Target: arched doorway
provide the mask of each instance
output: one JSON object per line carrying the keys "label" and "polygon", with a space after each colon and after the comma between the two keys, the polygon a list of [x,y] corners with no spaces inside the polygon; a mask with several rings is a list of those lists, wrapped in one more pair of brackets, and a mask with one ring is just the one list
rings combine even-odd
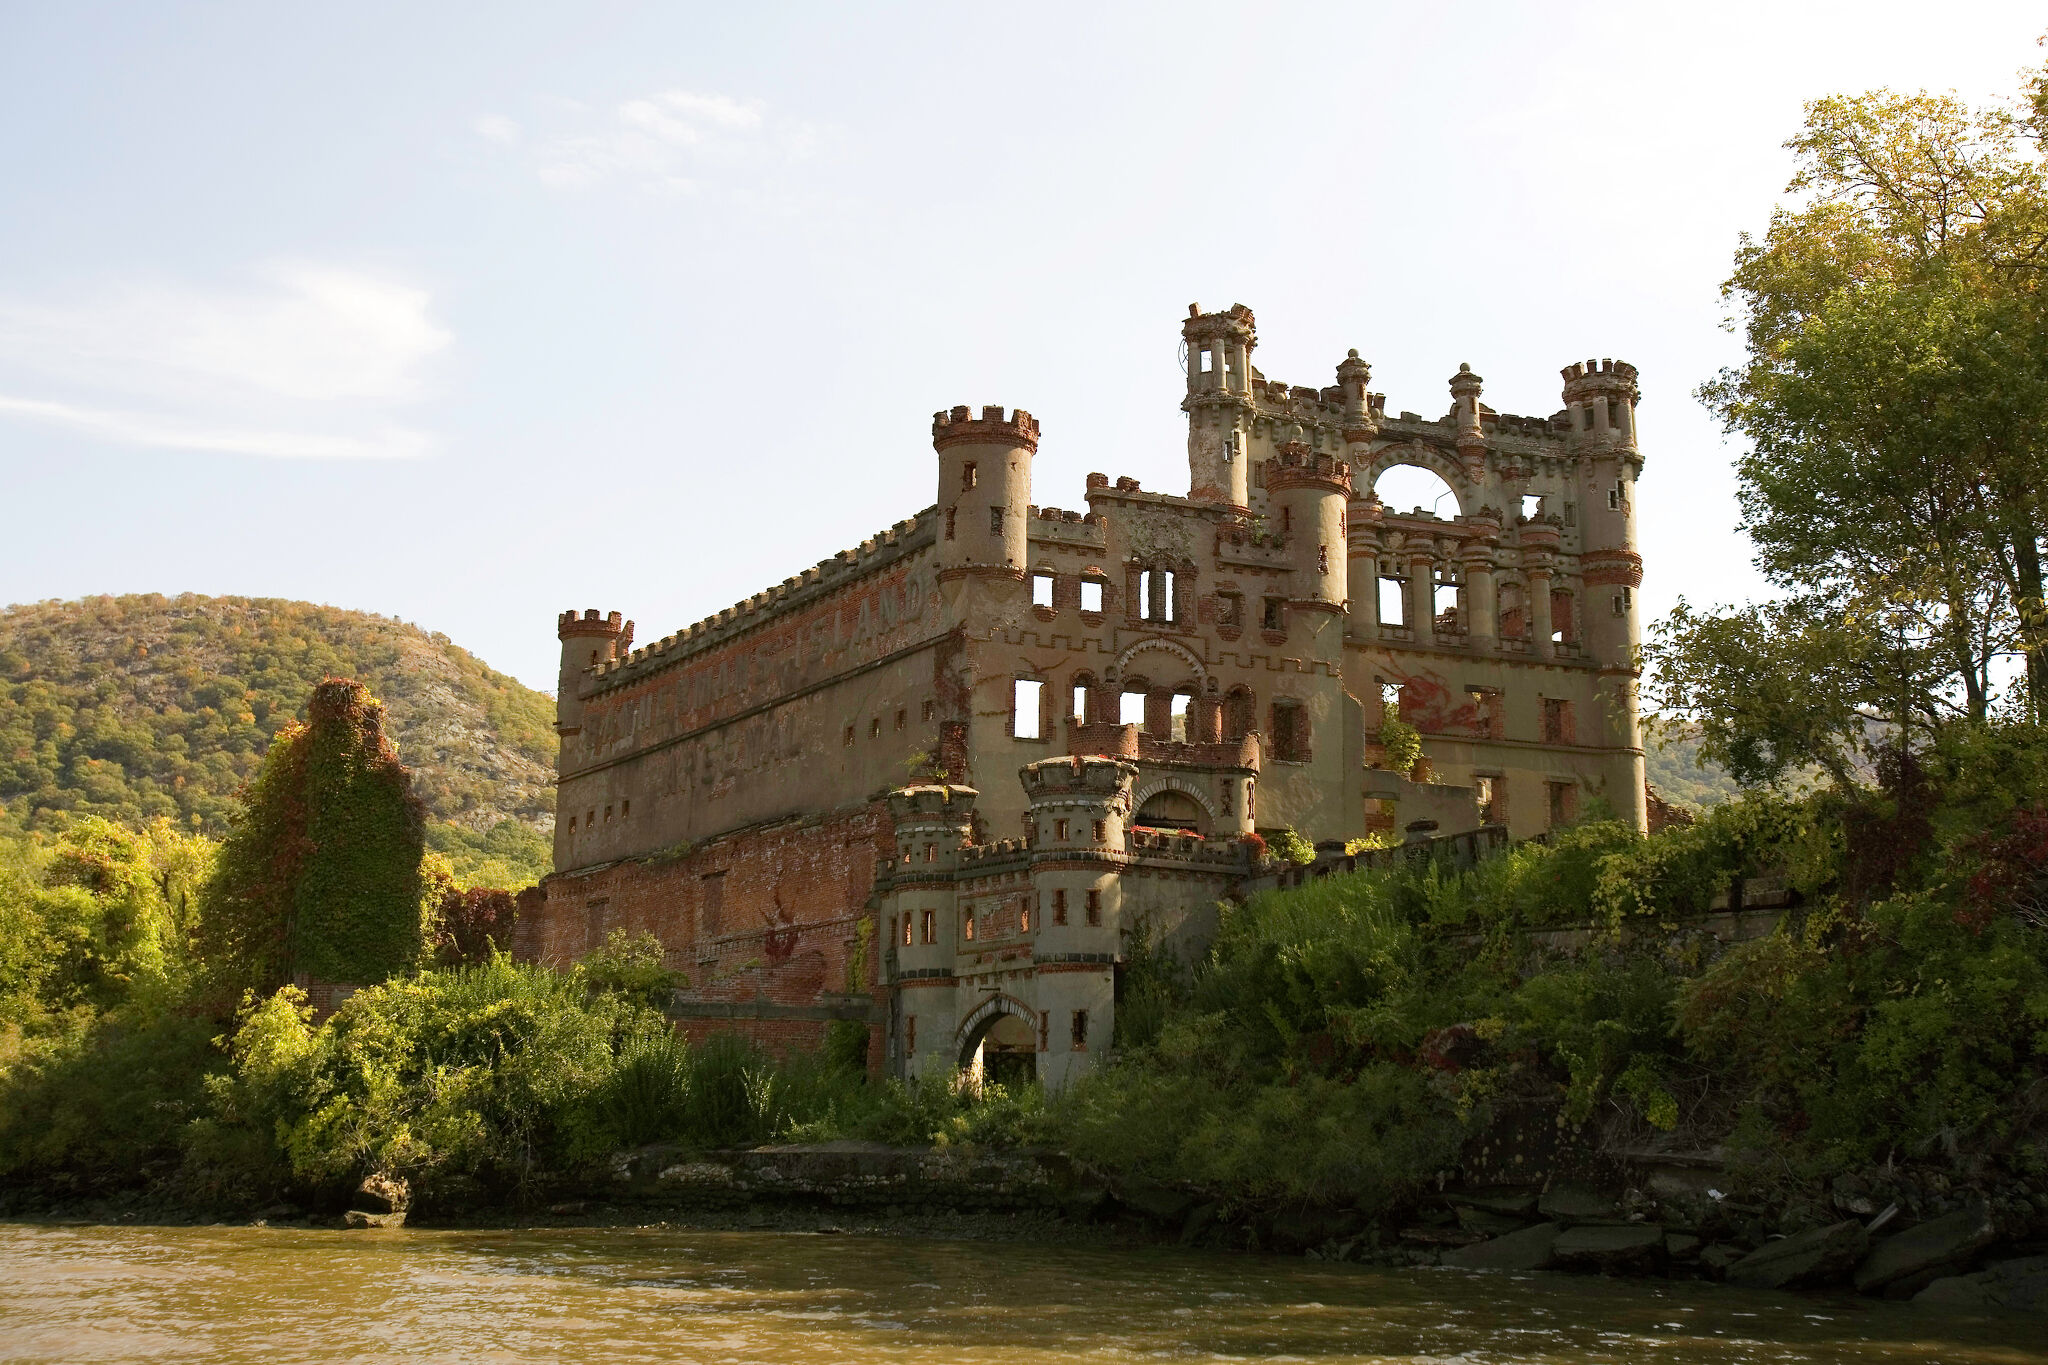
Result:
{"label": "arched doorway", "polygon": [[977,1086],[985,1084],[1013,1087],[1032,1083],[1037,1077],[1037,1041],[1031,1024],[1013,1012],[1001,1011],[993,1013],[969,1031],[963,1043],[959,1066]]}

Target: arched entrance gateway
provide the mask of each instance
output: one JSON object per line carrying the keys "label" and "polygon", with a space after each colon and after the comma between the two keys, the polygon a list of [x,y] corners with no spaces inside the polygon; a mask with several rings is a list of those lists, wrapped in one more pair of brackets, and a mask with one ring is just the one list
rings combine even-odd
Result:
{"label": "arched entrance gateway", "polygon": [[1019,1002],[996,996],[977,1009],[963,1026],[957,1064],[972,1084],[1021,1085],[1036,1080],[1038,1043],[1035,1014]]}

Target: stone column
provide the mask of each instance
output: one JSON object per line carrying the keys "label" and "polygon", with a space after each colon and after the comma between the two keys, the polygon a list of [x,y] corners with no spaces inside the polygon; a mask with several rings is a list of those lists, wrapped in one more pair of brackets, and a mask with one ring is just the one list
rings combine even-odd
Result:
{"label": "stone column", "polygon": [[1467,548],[1462,562],[1465,579],[1465,599],[1468,617],[1468,642],[1475,652],[1491,654],[1498,650],[1498,606],[1493,564],[1483,548]]}
{"label": "stone column", "polygon": [[1409,562],[1409,611],[1413,623],[1412,632],[1414,642],[1418,645],[1433,645],[1435,640],[1434,627],[1434,556],[1428,552],[1418,552],[1411,555]]}
{"label": "stone column", "polygon": [[1555,655],[1550,597],[1551,568],[1547,563],[1529,564],[1525,570],[1529,602],[1528,607],[1534,654],[1541,659],[1553,659]]}

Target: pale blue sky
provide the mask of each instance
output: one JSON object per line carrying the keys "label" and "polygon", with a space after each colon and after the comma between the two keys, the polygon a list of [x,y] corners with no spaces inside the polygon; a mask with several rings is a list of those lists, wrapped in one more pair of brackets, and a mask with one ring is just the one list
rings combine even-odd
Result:
{"label": "pale blue sky", "polygon": [[1257,310],[1265,374],[1318,386],[1356,345],[1394,410],[1442,413],[1448,375],[1470,361],[1498,410],[1550,414],[1566,362],[1613,355],[1641,367],[1647,468],[1641,488],[1647,607],[1754,592],[1722,440],[1689,391],[1737,353],[1716,292],[1740,230],[1762,228],[1790,170],[1782,150],[1807,97],[1880,85],[2008,95],[2048,19],[2037,3],[1944,4],[965,5],[50,4],[0,0],[0,601],[141,591],[273,594],[392,614],[440,631],[535,686],[552,686],[558,609],[621,609],[649,640],[732,603],[926,505],[933,496],[929,414],[957,403],[1024,405],[1043,421],[1036,500],[1078,508],[1089,469],[1185,490],[1177,326],[1189,301]]}

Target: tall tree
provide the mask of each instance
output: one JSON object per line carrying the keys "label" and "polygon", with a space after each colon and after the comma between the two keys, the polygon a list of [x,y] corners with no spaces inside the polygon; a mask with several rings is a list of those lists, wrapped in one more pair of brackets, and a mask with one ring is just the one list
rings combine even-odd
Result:
{"label": "tall tree", "polygon": [[[1677,614],[1659,628],[1650,651],[1659,676],[1651,695],[1669,714],[1721,723],[1717,757],[1747,756],[1751,772],[1815,763],[1843,778],[1870,728],[1840,725],[1842,703],[1896,745],[1957,720],[1991,717],[2008,660],[2023,661],[2012,709],[2048,720],[2048,614],[2043,614],[2043,540],[2048,527],[2048,182],[2042,140],[2048,129],[2048,69],[2031,76],[2021,104],[1975,111],[1954,97],[1879,92],[1813,101],[1803,131],[1789,142],[1798,170],[1763,239],[1742,238],[1724,294],[1736,307],[1747,358],[1701,390],[1701,397],[1750,448],[1738,463],[1744,527],[1757,547],[1759,567],[1788,597],[1777,609]],[[1830,699],[1827,720],[1804,726],[1764,703],[1727,708],[1760,660],[1796,667],[1826,637],[1838,641],[1814,676]],[[1739,665],[1728,644],[1745,636],[1750,654]]]}
{"label": "tall tree", "polygon": [[225,982],[268,990],[299,975],[358,984],[384,980],[419,963],[423,942],[423,808],[383,728],[383,708],[360,683],[330,677],[314,688],[304,722],[280,733],[245,798],[245,814],[223,843],[203,901],[200,951]]}

